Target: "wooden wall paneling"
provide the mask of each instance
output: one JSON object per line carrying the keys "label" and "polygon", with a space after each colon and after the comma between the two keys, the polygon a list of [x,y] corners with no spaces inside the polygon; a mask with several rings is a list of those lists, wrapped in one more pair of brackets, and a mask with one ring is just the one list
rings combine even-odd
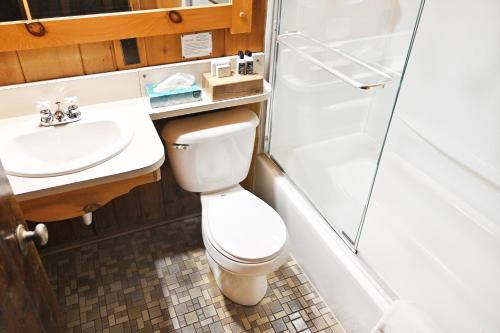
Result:
{"label": "wooden wall paneling", "polygon": [[[156,65],[181,61],[180,52],[180,35],[163,35],[148,37],[144,37],[145,46],[149,65]],[[140,1],[140,9],[144,10],[147,9],[151,9],[175,7],[179,6],[182,1],[174,0],[128,0],[131,1]]]}
{"label": "wooden wall paneling", "polygon": [[102,42],[79,44],[83,66],[85,74],[91,74],[114,71],[118,68],[116,63],[113,44],[113,43],[109,41],[107,42]]}
{"label": "wooden wall paneling", "polygon": [[[217,30],[212,30],[212,53],[210,56],[206,57],[201,57],[195,58],[198,59],[202,59],[225,56],[224,55],[225,49],[225,31],[224,29],[221,29]],[[195,59],[182,59],[188,61],[195,60]]]}
{"label": "wooden wall paneling", "polygon": [[116,65],[119,70],[130,69],[148,66],[148,61],[146,49],[145,38],[136,38],[137,48],[139,54],[140,60],[138,63],[132,64],[125,64],[124,52],[122,48],[120,40],[113,41],[114,50]]}
{"label": "wooden wall paneling", "polygon": [[[144,40],[148,62],[151,65],[170,63],[182,60],[181,59],[180,54],[180,35],[158,35],[160,36],[145,37]],[[180,5],[183,1],[173,0],[129,0],[130,7],[139,10],[165,8],[176,7]]]}
{"label": "wooden wall paneling", "polygon": [[0,55],[0,85],[8,85],[13,84],[24,83],[25,81],[24,75],[16,52],[2,52]]}
{"label": "wooden wall paneling", "polygon": [[[173,219],[192,214],[201,213],[201,204],[199,194],[185,191],[177,184],[168,157],[167,152],[165,147],[165,154],[166,156],[165,161],[161,169],[162,175],[162,179],[163,207],[164,205],[166,219]],[[164,119],[153,122],[159,135],[160,135],[162,129],[168,121],[168,119]]]}
{"label": "wooden wall paneling", "polygon": [[251,32],[242,34],[232,34],[229,29],[226,29],[225,36],[226,36],[225,45],[225,55],[232,55],[237,54],[238,50],[243,50],[248,49],[254,52],[264,50],[267,8],[267,0],[253,0],[252,15],[252,21]]}
{"label": "wooden wall paneling", "polygon": [[82,61],[78,45],[70,45],[68,46],[64,46],[33,50],[23,50],[18,52],[20,63],[27,82],[51,79],[74,76],[83,75],[84,73]]}
{"label": "wooden wall paneling", "polygon": [[170,166],[170,162],[167,157],[164,163],[164,167],[162,169],[162,178],[163,202],[166,218],[172,219],[181,216],[180,213],[182,209],[179,204],[180,199],[178,195],[177,186],[172,170]]}
{"label": "wooden wall paneling", "polygon": [[[163,206],[164,206],[166,219],[173,219],[192,214],[201,214],[201,203],[199,194],[186,191],[177,184],[168,157],[166,149],[165,151],[166,159],[161,169],[162,175]],[[168,121],[168,119],[154,121],[154,123],[159,135],[163,127]]]}
{"label": "wooden wall paneling", "polygon": [[142,186],[138,189],[143,218],[146,220],[159,220],[165,217],[165,210],[163,202],[163,195],[161,182],[154,182],[156,183],[147,184]]}
{"label": "wooden wall paneling", "polygon": [[116,219],[121,227],[134,226],[138,226],[144,223],[142,215],[142,209],[140,204],[139,189],[138,187],[127,194],[119,197],[113,200],[113,205]]}
{"label": "wooden wall paneling", "polygon": [[166,217],[169,219],[179,218],[183,216],[201,212],[201,206],[199,194],[185,191],[177,184],[170,165],[170,161],[167,159],[164,164],[165,166],[162,170],[162,179],[163,197]]}
{"label": "wooden wall paneling", "polygon": [[108,234],[120,228],[120,226],[117,220],[115,215],[115,211],[113,206],[113,202],[109,202],[109,203],[101,207],[93,212],[93,223],[95,223],[95,227],[98,234],[102,235],[103,234]]}
{"label": "wooden wall paneling", "polygon": [[157,65],[161,64],[172,63],[182,61],[181,52],[181,48],[180,35],[164,35],[160,36],[146,37],[145,39],[146,49],[149,65]]}
{"label": "wooden wall paneling", "polygon": [[195,193],[186,191],[176,184],[175,190],[177,198],[176,202],[177,208],[177,216],[174,217],[177,218],[191,214],[201,214],[201,203],[199,193]]}
{"label": "wooden wall paneling", "polygon": [[[163,180],[161,178],[160,181],[148,184],[142,186],[137,189],[142,215],[143,221],[157,221],[166,218],[164,200],[164,195],[162,185]],[[164,173],[163,169],[166,168],[166,163],[164,162],[160,169],[161,175],[162,178]],[[159,129],[158,124],[155,123],[155,127],[158,132]]]}
{"label": "wooden wall paneling", "polygon": [[162,64],[196,60],[223,56],[225,52],[225,32],[222,28],[218,30],[212,30],[212,54],[207,57],[202,57],[186,59],[182,59],[181,39],[181,35],[169,35],[149,37],[145,37],[148,61],[149,65],[158,65]]}

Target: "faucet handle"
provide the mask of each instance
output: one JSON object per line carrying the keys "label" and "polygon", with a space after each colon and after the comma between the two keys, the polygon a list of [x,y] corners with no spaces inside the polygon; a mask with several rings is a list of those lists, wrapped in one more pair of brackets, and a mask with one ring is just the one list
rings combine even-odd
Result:
{"label": "faucet handle", "polygon": [[66,113],[69,118],[72,119],[80,117],[81,113],[79,110],[78,100],[78,96],[70,96],[64,98],[64,103],[67,111]]}
{"label": "faucet handle", "polygon": [[38,101],[37,104],[37,109],[38,109],[41,116],[40,117],[40,121],[42,125],[47,125],[51,123],[53,119],[53,118],[50,107],[51,104],[49,100],[45,100],[47,101]]}
{"label": "faucet handle", "polygon": [[38,101],[36,105],[37,105],[37,108],[41,114],[46,114],[51,112],[50,107],[51,103],[50,100],[46,100],[44,101]]}

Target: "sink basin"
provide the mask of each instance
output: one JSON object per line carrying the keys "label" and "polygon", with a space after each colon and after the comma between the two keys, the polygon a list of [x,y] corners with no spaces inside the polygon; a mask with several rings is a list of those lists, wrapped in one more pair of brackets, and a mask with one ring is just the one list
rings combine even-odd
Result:
{"label": "sink basin", "polygon": [[25,177],[46,177],[63,175],[77,172],[97,165],[115,156],[128,146],[133,137],[134,131],[129,127],[112,120],[96,120],[92,121],[82,121],[65,125],[42,128],[38,127],[31,131],[10,137],[0,148],[0,156],[6,172],[11,175]]}

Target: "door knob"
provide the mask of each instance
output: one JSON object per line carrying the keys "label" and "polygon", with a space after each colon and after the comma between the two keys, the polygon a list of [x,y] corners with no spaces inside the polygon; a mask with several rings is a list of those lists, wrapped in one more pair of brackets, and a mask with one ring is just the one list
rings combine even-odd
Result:
{"label": "door knob", "polygon": [[28,250],[28,246],[27,245],[30,241],[34,241],[38,246],[44,246],[48,241],[48,232],[47,227],[43,224],[37,224],[34,231],[27,230],[25,226],[20,223],[16,229],[16,237],[20,248],[23,254],[26,254]]}

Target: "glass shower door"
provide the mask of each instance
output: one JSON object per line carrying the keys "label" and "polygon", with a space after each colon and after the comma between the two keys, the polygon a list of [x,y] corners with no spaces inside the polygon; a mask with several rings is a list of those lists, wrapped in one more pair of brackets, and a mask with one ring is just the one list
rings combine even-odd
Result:
{"label": "glass shower door", "polygon": [[337,233],[354,249],[382,149],[412,38],[421,7],[423,1],[411,0],[320,0],[316,1],[300,0],[278,1],[276,12],[277,32],[272,73],[274,91],[271,106],[271,116],[268,134],[268,153],[313,204]]}

